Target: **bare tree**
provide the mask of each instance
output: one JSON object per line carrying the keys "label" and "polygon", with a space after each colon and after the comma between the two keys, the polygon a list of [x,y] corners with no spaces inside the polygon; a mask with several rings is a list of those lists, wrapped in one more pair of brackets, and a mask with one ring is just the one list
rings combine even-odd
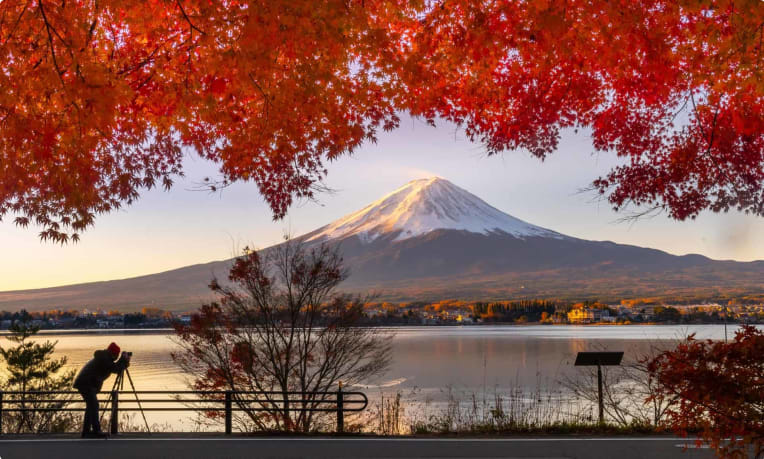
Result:
{"label": "bare tree", "polygon": [[[337,285],[349,275],[337,250],[324,245],[309,249],[302,243],[289,240],[279,246],[260,253],[248,250],[234,261],[226,286],[214,279],[209,287],[220,295],[220,301],[204,305],[192,318],[191,325],[177,325],[177,342],[182,350],[172,356],[191,377],[194,388],[201,390],[263,391],[264,402],[254,406],[238,396],[233,402],[244,412],[237,419],[238,428],[246,431],[274,429],[296,431],[310,431],[320,427],[321,413],[303,410],[319,408],[332,395],[322,393],[336,390],[340,383],[347,387],[366,381],[385,372],[390,362],[392,333],[380,329],[358,326],[363,316],[363,302],[358,298],[336,293]],[[291,396],[289,392],[303,392],[305,396]]]}

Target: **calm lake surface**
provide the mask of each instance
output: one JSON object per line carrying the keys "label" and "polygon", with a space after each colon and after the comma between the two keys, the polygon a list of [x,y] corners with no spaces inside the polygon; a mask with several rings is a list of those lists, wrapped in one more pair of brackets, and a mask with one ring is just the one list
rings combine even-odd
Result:
{"label": "calm lake surface", "polygon": [[[646,352],[653,346],[670,346],[672,342],[694,332],[698,338],[724,340],[724,325],[668,326],[552,326],[517,326],[402,327],[394,329],[393,362],[387,374],[361,389],[373,399],[381,394],[393,394],[399,391],[404,395],[439,399],[449,389],[465,393],[499,392],[511,389],[551,391],[560,390],[559,379],[575,373],[573,362],[577,352],[588,350],[626,351],[626,358]],[[173,361],[170,354],[178,347],[172,342],[172,330],[147,331],[143,330],[85,331],[42,332],[40,339],[57,340],[56,354],[68,357],[70,367],[78,368],[91,358],[94,350],[104,348],[113,340],[123,349],[134,353],[130,371],[137,390],[188,390],[184,377]],[[169,418],[162,413],[151,413],[150,422],[168,422]],[[732,338],[737,327],[728,325],[728,336]],[[111,389],[113,377],[104,383],[104,390]],[[0,338],[0,345],[5,346],[9,344],[5,338]]]}

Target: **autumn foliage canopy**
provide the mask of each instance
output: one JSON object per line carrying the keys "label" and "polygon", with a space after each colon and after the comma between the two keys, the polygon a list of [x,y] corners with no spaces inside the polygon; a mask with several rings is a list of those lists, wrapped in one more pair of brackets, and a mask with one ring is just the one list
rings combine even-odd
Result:
{"label": "autumn foliage canopy", "polygon": [[754,326],[743,326],[730,343],[698,340],[691,336],[672,350],[664,352],[649,362],[647,368],[657,389],[650,398],[673,401],[667,411],[669,427],[680,434],[686,435],[690,432],[697,431],[700,439],[707,441],[722,457],[749,457],[748,452],[752,450],[756,458],[764,456],[764,333]]}
{"label": "autumn foliage canopy", "polygon": [[380,129],[394,129],[404,113],[435,123],[443,118],[462,127],[470,139],[483,143],[490,154],[521,148],[542,159],[556,150],[563,128],[589,129],[595,150],[613,152],[623,158],[622,163],[592,185],[619,209],[631,204],[665,210],[676,219],[692,218],[702,210],[725,211],[732,208],[764,216],[764,76],[761,69],[764,8],[759,0],[716,1],[606,0],[483,1],[479,0],[277,0],[259,1],[5,0],[0,3],[0,217],[14,214],[17,225],[41,224],[41,238],[64,242],[92,224],[96,215],[133,202],[143,190],[159,185],[169,188],[182,171],[183,154],[192,152],[219,164],[223,183],[254,180],[277,217],[283,216],[295,198],[311,196],[326,173],[326,163],[375,139]]}

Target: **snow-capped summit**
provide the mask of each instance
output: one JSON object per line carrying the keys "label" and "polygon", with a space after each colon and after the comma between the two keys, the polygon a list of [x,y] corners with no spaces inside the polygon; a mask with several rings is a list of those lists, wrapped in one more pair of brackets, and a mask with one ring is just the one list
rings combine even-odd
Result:
{"label": "snow-capped summit", "polygon": [[437,229],[460,230],[487,235],[499,233],[505,233],[517,238],[536,237],[566,238],[559,233],[530,224],[498,210],[476,196],[446,180],[438,177],[413,180],[360,210],[317,230],[308,240],[329,239],[340,239],[354,235],[366,242],[372,241],[383,235],[393,236],[393,240],[398,241],[423,235]]}

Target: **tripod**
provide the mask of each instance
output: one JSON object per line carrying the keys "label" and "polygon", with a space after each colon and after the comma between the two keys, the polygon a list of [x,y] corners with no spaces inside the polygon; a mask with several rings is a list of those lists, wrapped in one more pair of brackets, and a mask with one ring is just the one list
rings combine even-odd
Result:
{"label": "tripod", "polygon": [[[112,394],[116,391],[123,391],[124,385],[124,376],[126,375],[140,411],[147,429],[147,433],[150,433],[150,428],[146,418],[145,413],[142,407],[133,382],[129,372],[127,368],[125,368],[118,373],[111,391],[107,400],[107,407],[112,401]],[[104,408],[104,410],[99,421],[103,421],[102,420],[107,408]]]}

